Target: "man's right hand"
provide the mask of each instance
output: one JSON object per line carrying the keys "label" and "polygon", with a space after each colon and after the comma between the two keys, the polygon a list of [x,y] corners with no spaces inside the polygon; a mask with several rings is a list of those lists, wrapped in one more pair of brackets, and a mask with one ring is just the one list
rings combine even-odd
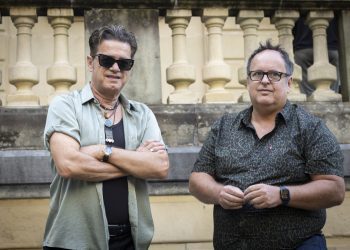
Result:
{"label": "man's right hand", "polygon": [[242,207],[244,203],[244,195],[243,191],[236,187],[229,185],[227,185],[222,187],[219,193],[218,202],[224,209],[237,209],[242,208]]}

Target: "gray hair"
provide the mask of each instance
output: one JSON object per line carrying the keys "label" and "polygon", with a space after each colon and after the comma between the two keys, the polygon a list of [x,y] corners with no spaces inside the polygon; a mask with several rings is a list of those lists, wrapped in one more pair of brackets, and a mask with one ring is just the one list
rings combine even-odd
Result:
{"label": "gray hair", "polygon": [[91,35],[89,39],[90,54],[91,56],[95,56],[96,55],[98,46],[105,40],[117,40],[121,42],[127,43],[130,45],[131,49],[131,58],[133,58],[136,52],[137,48],[137,44],[136,39],[133,33],[128,31],[127,31],[125,27],[121,25],[108,25],[95,30]]}
{"label": "gray hair", "polygon": [[268,50],[273,50],[279,52],[284,61],[287,74],[292,75],[294,67],[294,65],[292,61],[290,59],[288,54],[279,44],[277,45],[272,45],[271,41],[269,40],[267,40],[265,44],[260,43],[259,46],[250,56],[247,63],[247,69],[246,67],[247,73],[249,73],[252,59],[258,54],[263,51]]}

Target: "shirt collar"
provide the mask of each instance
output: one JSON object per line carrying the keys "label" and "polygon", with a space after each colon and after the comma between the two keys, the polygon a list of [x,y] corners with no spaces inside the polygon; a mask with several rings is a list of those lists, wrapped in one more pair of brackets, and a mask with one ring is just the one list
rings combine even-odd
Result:
{"label": "shirt collar", "polygon": [[[278,113],[277,114],[276,121],[280,120],[284,122],[287,126],[288,122],[292,119],[292,104],[287,100],[286,104],[285,105],[282,110]],[[240,128],[243,126],[247,127],[251,127],[251,115],[253,110],[253,106],[248,107],[250,108],[244,110],[241,114],[241,122],[239,128]]]}
{"label": "shirt collar", "polygon": [[[98,103],[93,94],[90,84],[88,82],[81,91],[81,100],[82,105],[89,102],[93,100],[94,102]],[[121,93],[119,97],[120,104],[121,104],[126,111],[126,112],[131,113],[131,111],[136,111],[135,106]]]}

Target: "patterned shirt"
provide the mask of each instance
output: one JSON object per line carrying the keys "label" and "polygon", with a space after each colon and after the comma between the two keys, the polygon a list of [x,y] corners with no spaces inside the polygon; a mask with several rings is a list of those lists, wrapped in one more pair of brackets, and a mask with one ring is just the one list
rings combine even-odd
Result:
{"label": "patterned shirt", "polygon": [[[332,175],[343,176],[343,156],[335,137],[326,126],[321,119],[315,117],[297,105],[287,102],[282,111],[277,114],[275,128],[269,133],[259,139],[251,122],[252,107],[235,114],[226,114],[213,125],[194,165],[193,172],[204,172],[213,176],[219,183],[236,186],[243,191],[251,185],[261,183],[272,185],[295,185],[310,182],[310,175]],[[326,217],[325,210],[309,211],[283,206],[266,209],[256,209],[248,204],[241,209],[235,210],[225,210],[219,205],[214,205],[214,245],[216,249],[293,249],[305,239],[321,231],[325,223]]]}

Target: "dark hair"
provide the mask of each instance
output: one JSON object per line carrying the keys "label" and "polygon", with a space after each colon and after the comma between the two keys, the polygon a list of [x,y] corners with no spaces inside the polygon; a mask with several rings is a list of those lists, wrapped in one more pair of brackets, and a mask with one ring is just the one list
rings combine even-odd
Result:
{"label": "dark hair", "polygon": [[136,52],[137,48],[137,44],[136,39],[133,33],[128,31],[127,31],[125,27],[121,25],[108,25],[95,30],[91,35],[89,39],[90,54],[91,56],[95,56],[97,52],[97,47],[105,40],[117,40],[121,42],[124,42],[129,44],[131,48],[131,58],[133,58]]}
{"label": "dark hair", "polygon": [[250,70],[250,67],[252,59],[258,54],[263,51],[268,50],[272,50],[276,51],[280,53],[284,61],[286,70],[286,73],[291,75],[293,73],[294,65],[292,61],[290,59],[288,54],[279,44],[277,45],[272,45],[271,41],[269,40],[267,40],[265,44],[260,43],[259,46],[250,56],[247,63],[247,74]]}

